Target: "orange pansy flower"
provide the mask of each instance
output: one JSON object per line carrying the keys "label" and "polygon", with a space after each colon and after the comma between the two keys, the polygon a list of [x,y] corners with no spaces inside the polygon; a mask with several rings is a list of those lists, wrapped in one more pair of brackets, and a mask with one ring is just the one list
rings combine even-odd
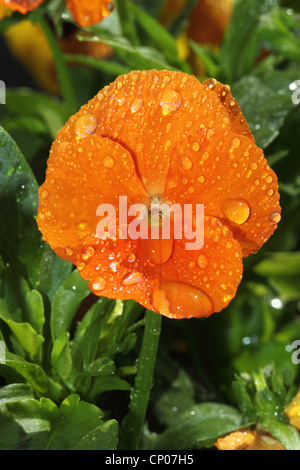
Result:
{"label": "orange pansy flower", "polygon": [[[66,4],[73,16],[75,21],[81,26],[86,27],[101,22],[104,18],[110,14],[110,7],[113,0],[66,0]],[[25,14],[35,9],[42,4],[44,0],[0,0],[4,5],[13,10],[19,11],[20,13]]]}
{"label": "orange pansy flower", "polygon": [[[40,200],[37,221],[44,238],[58,255],[73,262],[94,293],[111,298],[134,299],[146,307],[172,318],[206,317],[225,308],[234,296],[242,276],[242,257],[257,251],[273,233],[280,219],[279,195],[276,175],[268,165],[262,151],[255,145],[253,136],[228,86],[224,86],[212,79],[201,84],[195,77],[179,72],[153,71],[135,71],[119,77],[101,91],[74,115],[61,130],[51,148],[45,182],[39,190]],[[143,239],[123,236],[125,227],[119,201],[126,196],[128,207],[137,203],[149,209],[154,202],[193,208],[192,217],[193,227],[197,228],[198,221],[195,217],[195,206],[204,204],[204,244],[200,249],[187,249],[188,236],[184,233],[180,240],[172,230],[169,237]],[[114,208],[119,229],[112,237],[97,237],[97,226],[100,220],[98,209],[100,204],[109,204]]]}
{"label": "orange pansy flower", "polygon": [[218,439],[215,445],[219,450],[285,450],[284,446],[276,439],[274,438],[268,433],[261,434],[256,430],[247,430],[243,431],[237,431],[230,434],[225,437]]}

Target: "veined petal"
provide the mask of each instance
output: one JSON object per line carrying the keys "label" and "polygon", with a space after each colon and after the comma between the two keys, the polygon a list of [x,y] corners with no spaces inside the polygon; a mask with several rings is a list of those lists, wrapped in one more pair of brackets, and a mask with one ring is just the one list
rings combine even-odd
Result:
{"label": "veined petal", "polygon": [[152,302],[155,309],[161,313],[171,318],[184,318],[208,316],[214,312],[218,312],[227,306],[234,296],[242,277],[242,255],[239,243],[233,239],[231,232],[218,219],[211,217],[204,217],[204,244],[200,250],[187,250],[185,244],[189,241],[185,238],[174,240],[174,247],[172,255],[168,262],[157,267],[157,281],[153,285],[153,293]]}
{"label": "veined petal", "polygon": [[274,172],[268,165],[262,150],[257,147],[246,136],[238,135],[231,131],[205,130],[185,139],[173,150],[164,198],[171,202],[178,202],[194,204],[204,204],[204,213],[211,216],[218,217],[224,225],[228,226],[243,249],[243,255],[247,256],[256,251],[265,243],[275,230],[280,219],[280,210],[277,178]]}
{"label": "veined petal", "polygon": [[[111,84],[104,89],[77,113],[75,120],[85,112],[95,116],[99,123],[95,133],[110,138],[120,143],[129,150],[136,163],[137,173],[142,181],[146,190],[152,197],[161,195],[164,191],[166,176],[168,172],[170,153],[173,147],[186,136],[205,126],[223,129],[230,127],[230,121],[227,112],[215,93],[202,86],[196,78],[182,73],[152,70],[145,72],[134,71],[126,75],[120,76]],[[58,134],[60,140],[72,140],[74,136],[74,130],[70,120]]]}
{"label": "veined petal", "polygon": [[75,263],[80,262],[81,248],[86,237],[91,236],[97,237],[97,228],[100,218],[97,212],[99,206],[103,204],[108,205],[116,212],[116,228],[119,228],[119,196],[126,196],[128,206],[133,203],[147,204],[148,198],[135,172],[134,163],[129,152],[119,144],[109,139],[93,135],[69,143],[65,141],[60,143],[51,154],[48,164],[46,180],[39,190],[40,201],[37,221],[44,238],[59,255]]}

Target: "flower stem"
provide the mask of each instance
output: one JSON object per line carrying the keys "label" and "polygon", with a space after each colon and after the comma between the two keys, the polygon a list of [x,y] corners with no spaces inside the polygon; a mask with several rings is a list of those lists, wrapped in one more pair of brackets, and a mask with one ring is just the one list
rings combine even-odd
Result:
{"label": "flower stem", "polygon": [[68,114],[69,115],[74,114],[77,110],[77,102],[76,97],[73,86],[68,67],[64,60],[63,55],[58,42],[52,30],[45,17],[40,17],[39,22],[47,39],[52,52],[55,63],[58,78]]}
{"label": "flower stem", "polygon": [[133,389],[131,395],[131,400],[128,414],[125,419],[123,424],[121,445],[122,449],[135,450],[139,448],[142,429],[145,419],[152,383],[161,328],[161,322],[162,316],[147,309],[145,316],[145,326],[144,333],[140,355],[138,361],[137,372]]}

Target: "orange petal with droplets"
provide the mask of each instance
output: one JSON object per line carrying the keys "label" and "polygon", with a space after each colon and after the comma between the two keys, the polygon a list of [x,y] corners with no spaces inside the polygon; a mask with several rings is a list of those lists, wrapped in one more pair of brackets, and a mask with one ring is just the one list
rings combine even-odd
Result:
{"label": "orange petal with droplets", "polygon": [[[126,196],[128,205],[136,203],[148,204],[148,197],[136,175],[134,163],[129,152],[119,144],[108,139],[93,135],[70,142],[60,142],[52,151],[48,163],[46,182],[39,189],[40,200],[37,221],[44,238],[59,255],[76,263],[79,252],[86,236],[96,236],[101,218],[109,214],[97,213],[97,208],[102,204],[110,204],[115,209],[116,221],[116,229],[122,229],[122,222],[119,218],[119,196]],[[76,119],[72,126],[76,126]],[[127,218],[124,223],[126,228]],[[65,255],[61,250],[66,250]],[[110,213],[113,218],[114,213]]]}
{"label": "orange petal with droplets", "polygon": [[20,13],[24,14],[35,9],[42,3],[43,3],[43,0],[6,0],[1,2],[2,3],[7,7],[13,10],[19,11]]}
{"label": "orange petal with droplets", "polygon": [[85,27],[93,25],[100,22],[107,16],[111,13],[110,7],[112,4],[112,0],[67,0],[66,2],[67,6],[71,12],[76,22],[81,26]]}
{"label": "orange petal with droplets", "polygon": [[[229,127],[230,123],[227,112],[215,93],[206,88],[194,77],[181,73],[151,70],[147,72],[133,72],[119,77],[112,83],[104,89],[77,113],[76,118],[84,113],[88,113],[96,117],[98,121],[97,134],[110,138],[120,143],[129,150],[135,161],[138,174],[150,196],[158,196],[163,193],[169,164],[169,159],[172,148],[186,136],[205,125],[221,129]],[[73,129],[68,122],[58,134],[58,140],[71,140],[75,138]]]}
{"label": "orange petal with droplets", "polygon": [[231,129],[235,132],[247,136],[254,143],[254,138],[251,132],[247,122],[243,115],[236,99],[232,96],[231,91],[229,85],[224,85],[216,80],[212,78],[202,82],[202,85],[211,90],[217,95],[220,101],[226,110],[229,116],[231,124]]}
{"label": "orange petal with droplets", "polygon": [[233,239],[231,232],[218,219],[210,217],[204,217],[204,246],[199,250],[186,250],[187,239],[174,239],[174,247],[172,255],[168,262],[157,267],[157,282],[153,284],[153,304],[155,309],[161,313],[171,318],[184,318],[208,316],[225,308],[235,295],[238,286],[242,277],[242,255],[239,243]]}
{"label": "orange petal with droplets", "polygon": [[231,131],[214,131],[210,129],[186,138],[173,150],[164,198],[172,202],[177,202],[195,204],[204,204],[204,213],[211,216],[218,217],[224,225],[228,226],[243,249],[243,256],[247,256],[260,248],[274,232],[280,219],[280,210],[277,178],[273,170],[269,167],[261,149],[257,147],[245,136],[237,135]]}

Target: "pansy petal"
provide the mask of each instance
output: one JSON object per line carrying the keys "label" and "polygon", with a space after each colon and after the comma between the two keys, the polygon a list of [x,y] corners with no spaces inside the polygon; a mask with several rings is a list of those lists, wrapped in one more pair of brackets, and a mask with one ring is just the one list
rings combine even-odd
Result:
{"label": "pansy petal", "polygon": [[204,204],[204,214],[220,218],[223,224],[229,227],[235,239],[241,243],[244,257],[257,251],[268,239],[275,230],[280,219],[280,211],[277,178],[273,170],[269,167],[261,149],[257,147],[245,136],[237,135],[231,131],[214,131],[210,129],[184,139],[173,151],[164,199],[173,202],[196,204]]}
{"label": "pansy petal", "polygon": [[81,26],[85,27],[90,26],[96,24],[100,22],[107,16],[111,13],[110,7],[113,0],[66,0],[67,6],[71,12],[76,22]]}
{"label": "pansy petal", "polygon": [[[151,295],[152,291],[150,281],[156,274],[150,266],[148,269],[148,264],[138,258],[137,254],[139,241],[126,239],[114,241],[110,240],[103,240],[96,243],[94,239],[90,238],[85,241],[86,245],[81,248],[82,255],[81,260],[77,264],[78,269],[82,277],[89,281],[89,287],[94,294],[105,297],[125,300],[128,299],[134,299],[147,308],[152,308],[151,299]],[[86,257],[89,252],[93,256]]]}
{"label": "pansy petal", "polygon": [[[127,204],[138,203],[147,204],[148,198],[135,172],[134,163],[129,152],[119,144],[109,139],[93,135],[68,143],[66,141],[62,142],[52,151],[49,159],[46,180],[39,190],[40,201],[37,220],[44,238],[59,255],[76,263],[79,252],[86,236],[96,236],[101,216],[106,216],[106,212],[96,214],[98,207],[103,204],[110,205],[108,209],[112,209],[111,216],[116,215],[116,225],[119,226],[119,196],[126,196]],[[61,251],[65,249],[65,254]]]}
{"label": "pansy petal", "polygon": [[227,306],[234,296],[242,277],[242,255],[239,243],[233,239],[231,232],[218,219],[211,217],[204,217],[204,244],[200,250],[186,249],[187,239],[174,239],[174,249],[171,257],[168,262],[156,268],[160,271],[157,282],[153,286],[153,306],[159,312],[171,318],[184,318],[210,316],[213,312],[218,312]]}
{"label": "pansy petal", "polygon": [[3,3],[9,8],[13,10],[19,11],[20,13],[24,14],[37,8],[43,1],[44,0],[5,0]]}
{"label": "pansy petal", "polygon": [[247,122],[243,115],[236,99],[232,95],[229,85],[224,85],[216,80],[212,78],[202,82],[202,85],[213,91],[218,97],[220,101],[226,110],[229,116],[231,124],[231,129],[235,132],[247,136],[250,140],[254,142],[254,138],[251,132]]}
{"label": "pansy petal", "polygon": [[[119,77],[111,84],[104,89],[77,113],[76,118],[80,117],[83,113],[88,113],[97,119],[98,125],[95,133],[112,139],[120,143],[129,150],[136,162],[137,172],[149,194],[156,197],[163,193],[169,162],[169,158],[172,147],[184,137],[200,128],[205,124],[206,127],[227,128],[230,124],[228,114],[215,93],[205,87],[194,77],[181,73],[151,70],[146,72],[135,71]],[[58,138],[71,141],[74,137],[74,128],[70,122],[58,133]]]}

